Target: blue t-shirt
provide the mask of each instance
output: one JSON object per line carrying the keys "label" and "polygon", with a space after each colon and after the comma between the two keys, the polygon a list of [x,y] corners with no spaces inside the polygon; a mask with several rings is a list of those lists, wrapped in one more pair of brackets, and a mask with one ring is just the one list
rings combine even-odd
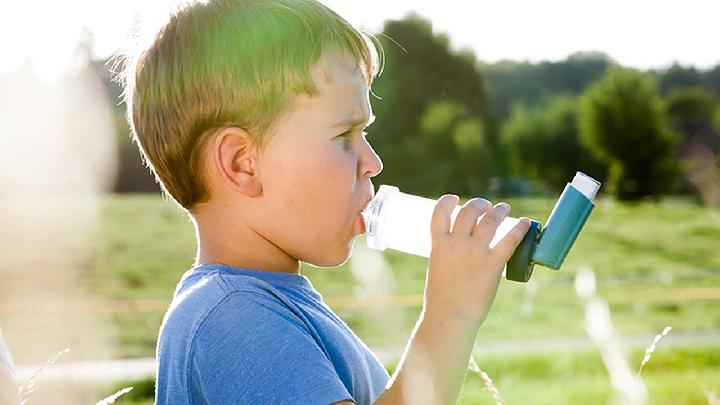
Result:
{"label": "blue t-shirt", "polygon": [[379,397],[389,379],[388,373],[370,350],[326,304],[307,278],[303,275],[251,270],[216,264],[204,264],[185,273],[179,283],[160,330],[157,349],[158,360],[156,390],[156,404],[312,404],[325,405],[344,400],[353,401],[357,404],[371,404]]}

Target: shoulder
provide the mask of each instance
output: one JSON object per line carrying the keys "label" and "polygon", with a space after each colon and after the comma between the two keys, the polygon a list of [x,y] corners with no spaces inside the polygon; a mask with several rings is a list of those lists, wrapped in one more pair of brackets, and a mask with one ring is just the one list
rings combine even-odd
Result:
{"label": "shoulder", "polygon": [[210,296],[209,301],[213,304],[200,308],[195,307],[191,299],[187,304],[187,310],[198,311],[202,318],[195,325],[191,343],[192,349],[203,348],[222,348],[224,342],[232,342],[228,348],[230,350],[248,350],[259,342],[273,343],[280,336],[288,336],[297,335],[310,337],[314,334],[312,328],[305,315],[290,298],[264,281],[251,276],[216,274],[210,276],[206,285],[198,289],[195,293],[201,296]]}
{"label": "shoulder", "polygon": [[197,341],[206,341],[208,346],[215,346],[212,341],[222,335],[237,333],[235,339],[247,338],[247,332],[254,329],[259,333],[274,334],[289,326],[302,330],[307,329],[306,325],[294,309],[292,304],[270,286],[260,280],[255,280],[251,277],[234,276],[232,281],[219,274],[207,274],[202,277],[187,280],[174,298],[163,320],[158,343],[159,349],[167,350],[191,352]]}
{"label": "shoulder", "polygon": [[307,332],[307,327],[301,315],[284,300],[272,293],[265,290],[252,288],[230,290],[209,310],[198,327],[197,333],[201,339],[215,339],[217,334],[234,333],[236,339],[248,334],[259,336],[264,333],[270,334],[291,327],[302,330]]}
{"label": "shoulder", "polygon": [[240,275],[229,275],[216,272],[209,272],[204,274],[183,279],[181,287],[177,290],[170,307],[168,313],[181,312],[189,312],[204,319],[208,317],[213,313],[231,307],[239,310],[253,305],[280,306],[288,304],[287,299],[269,284],[253,277]]}
{"label": "shoulder", "polygon": [[282,403],[329,404],[338,400],[352,398],[340,379],[331,361],[312,330],[302,319],[275,297],[261,292],[244,290],[232,291],[207,315],[195,334],[191,346],[188,365],[189,386],[202,392],[206,398],[212,398],[214,403],[257,403],[261,402]]}

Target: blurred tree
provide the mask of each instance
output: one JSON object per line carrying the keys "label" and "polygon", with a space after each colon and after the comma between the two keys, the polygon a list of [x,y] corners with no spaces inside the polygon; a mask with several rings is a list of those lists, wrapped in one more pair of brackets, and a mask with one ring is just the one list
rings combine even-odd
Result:
{"label": "blurred tree", "polygon": [[[415,152],[419,158],[422,154],[427,157],[429,150],[432,154],[432,173],[414,180],[407,179],[411,187],[431,193],[436,191],[418,184],[418,179],[424,181],[430,178],[442,182],[448,190],[477,195],[487,192],[492,165],[492,155],[485,138],[483,121],[469,113],[464,105],[456,101],[448,100],[441,100],[430,103],[420,121],[418,136],[419,141],[407,146],[409,150]],[[412,159],[419,164],[418,170],[422,170],[425,161],[420,159]]]}
{"label": "blurred tree", "polygon": [[717,103],[713,94],[710,90],[700,87],[684,87],[672,89],[669,93],[666,100],[668,116],[671,122],[680,124],[679,129],[684,132],[691,133],[698,131],[702,127],[708,125],[712,120],[712,116]]}
{"label": "blurred tree", "polygon": [[567,95],[556,95],[551,97],[542,105],[529,107],[519,104],[514,106],[511,117],[502,128],[501,137],[505,152],[509,159],[511,174],[541,180],[550,189],[561,189],[572,177],[576,171],[582,171],[602,181],[607,173],[607,167],[593,155],[580,140],[577,124],[577,98]]}
{"label": "blurred tree", "polygon": [[712,91],[717,96],[715,97],[720,97],[720,63],[714,67],[703,74],[703,87],[704,87]]}
{"label": "blurred tree", "polygon": [[447,191],[458,192],[461,182],[458,177],[458,166],[455,160],[457,153],[457,149],[450,136],[454,127],[468,113],[461,103],[450,100],[433,101],[428,105],[425,112],[419,119],[419,126],[414,136],[403,139],[397,146],[406,160],[402,162],[396,162],[404,167],[408,171],[400,186],[417,193],[424,194],[438,193],[437,185],[442,185]]}
{"label": "blurred tree", "polygon": [[714,188],[707,179],[716,175],[711,172],[717,169],[715,155],[720,149],[720,132],[713,126],[713,114],[720,107],[712,91],[702,87],[679,87],[671,90],[667,97],[666,102],[669,119],[672,127],[682,135],[682,139],[677,154],[681,162],[684,173],[681,191],[685,193],[692,193],[702,201],[708,201],[708,187]]}
{"label": "blurred tree", "polygon": [[578,52],[559,62],[543,62],[536,64],[507,61],[482,65],[487,84],[488,97],[491,102],[491,106],[493,119],[501,122],[507,119],[511,113],[513,105],[519,103],[529,106],[542,103],[544,98],[549,95],[558,93],[579,94],[592,82],[600,78],[613,62],[606,54],[599,52]]}
{"label": "blurred tree", "polygon": [[713,128],[713,114],[718,107],[718,103],[714,95],[710,90],[700,87],[690,87],[686,88],[676,88],[670,91],[666,100],[668,115],[671,124],[682,136],[678,154],[682,158],[690,157],[699,148],[707,149],[713,152],[720,150],[720,133]]}
{"label": "blurred tree", "polygon": [[453,130],[453,139],[455,144],[458,149],[458,162],[460,166],[460,179],[464,180],[464,189],[468,191],[470,195],[480,195],[488,191],[492,170],[494,163],[493,154],[488,145],[485,128],[481,120],[477,118],[471,117],[459,122]]}
{"label": "blurred tree", "polygon": [[675,191],[678,183],[679,169],[674,154],[678,139],[677,134],[668,129],[663,104],[654,81],[649,77],[636,70],[614,67],[601,80],[591,86],[581,98],[579,116],[581,137],[598,157],[608,162],[610,170],[608,182],[608,190],[622,200],[632,200]]}
{"label": "blurred tree", "polygon": [[[378,97],[371,97],[374,112],[378,119],[370,130],[372,142],[385,164],[384,172],[377,178],[377,183],[394,184],[411,193],[439,195],[446,192],[469,193],[472,179],[459,178],[471,172],[479,176],[489,176],[487,172],[479,173],[463,169],[463,161],[453,135],[461,121],[472,119],[484,129],[478,133],[486,134],[487,112],[483,79],[472,52],[451,50],[447,36],[433,33],[431,22],[416,15],[410,15],[400,21],[386,21],[382,34],[378,36],[385,52],[385,69],[373,84],[373,93]],[[484,149],[494,150],[494,138],[480,136]],[[471,154],[472,147],[466,147],[463,153]]]}
{"label": "blurred tree", "polygon": [[701,86],[703,81],[702,73],[694,67],[685,67],[676,62],[675,61],[668,69],[661,73],[659,78],[661,93],[666,94],[672,89],[678,87],[686,87]]}

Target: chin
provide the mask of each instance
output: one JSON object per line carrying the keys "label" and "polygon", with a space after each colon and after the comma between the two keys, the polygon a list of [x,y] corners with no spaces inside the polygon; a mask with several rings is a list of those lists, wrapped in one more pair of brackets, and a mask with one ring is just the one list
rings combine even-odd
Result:
{"label": "chin", "polygon": [[350,258],[350,254],[333,257],[325,257],[321,259],[313,261],[307,261],[306,263],[314,267],[321,268],[336,268],[341,266],[347,262]]}
{"label": "chin", "polygon": [[330,255],[327,255],[304,262],[314,267],[323,268],[335,268],[344,265],[350,258],[353,250],[355,239],[355,236],[344,248],[340,247]]}

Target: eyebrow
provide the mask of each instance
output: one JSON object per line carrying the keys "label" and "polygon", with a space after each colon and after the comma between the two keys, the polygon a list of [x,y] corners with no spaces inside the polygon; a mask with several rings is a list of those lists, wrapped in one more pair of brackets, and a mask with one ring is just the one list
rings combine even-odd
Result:
{"label": "eyebrow", "polygon": [[365,124],[365,127],[369,127],[375,120],[376,116],[371,112],[368,120],[366,125],[364,119],[348,118],[341,121],[331,126],[334,127],[341,127],[343,128],[361,126],[359,125]]}

